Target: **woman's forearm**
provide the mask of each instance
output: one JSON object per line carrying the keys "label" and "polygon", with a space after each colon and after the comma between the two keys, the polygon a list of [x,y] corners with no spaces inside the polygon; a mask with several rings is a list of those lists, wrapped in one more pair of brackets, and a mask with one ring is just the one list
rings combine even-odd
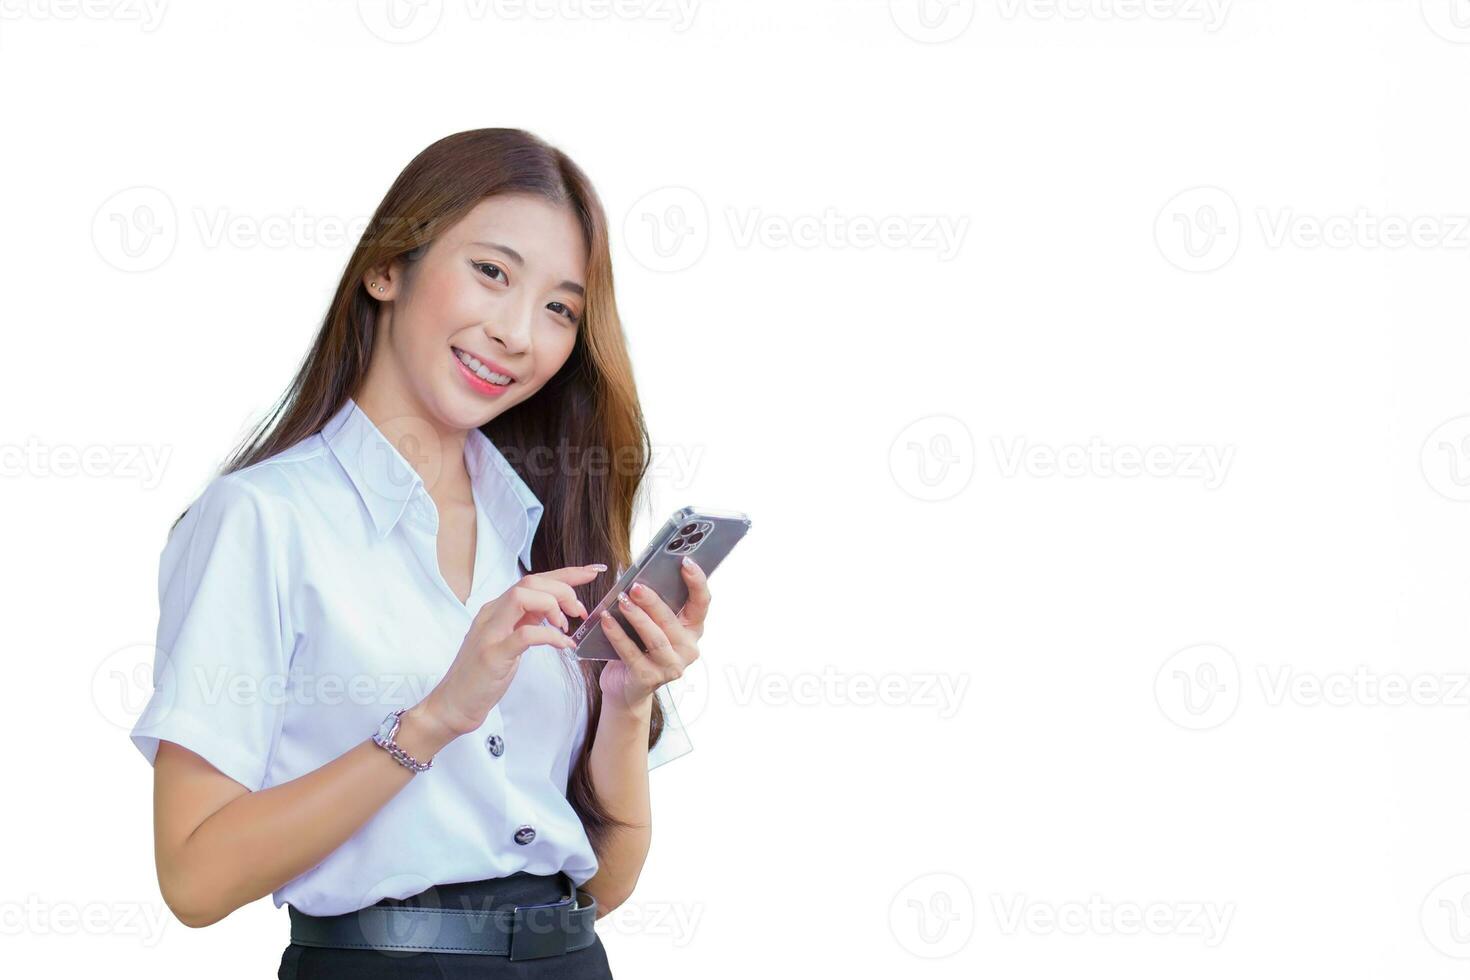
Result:
{"label": "woman's forearm", "polygon": [[648,741],[651,721],[652,695],[639,704],[631,707],[614,698],[604,698],[589,762],[589,771],[598,797],[613,815],[632,826],[613,830],[598,857],[598,871],[584,886],[598,901],[600,918],[627,899],[631,894],[647,857],[651,839],[651,818],[648,779]]}
{"label": "woman's forearm", "polygon": [[[220,920],[236,909],[270,893],[322,862],[375,814],[416,775],[366,737],[360,744],[319,768],[287,782],[239,796],[202,821],[179,845],[159,848],[159,878],[171,908],[185,924],[199,928]],[[455,737],[418,706],[404,713],[395,741],[415,759],[430,759]]]}

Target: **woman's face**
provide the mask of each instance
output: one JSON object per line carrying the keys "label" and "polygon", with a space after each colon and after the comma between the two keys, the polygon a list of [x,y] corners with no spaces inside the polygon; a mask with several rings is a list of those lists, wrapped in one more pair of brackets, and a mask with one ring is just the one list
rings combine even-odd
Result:
{"label": "woman's face", "polygon": [[[571,211],[532,195],[514,194],[486,198],[436,240],[416,263],[397,262],[366,277],[370,294],[383,304],[380,322],[384,329],[368,372],[368,385],[377,386],[374,397],[399,403],[404,410],[428,412],[427,421],[448,431],[476,428],[535,393],[563,366],[573,349],[585,308],[586,248],[580,226]],[[385,385],[397,390],[391,396],[381,388]]]}

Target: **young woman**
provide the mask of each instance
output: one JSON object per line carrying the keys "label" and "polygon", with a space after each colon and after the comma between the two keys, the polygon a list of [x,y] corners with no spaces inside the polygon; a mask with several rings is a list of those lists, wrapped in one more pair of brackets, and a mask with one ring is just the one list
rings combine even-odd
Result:
{"label": "young woman", "polygon": [[710,595],[701,569],[685,559],[689,600],[677,613],[645,587],[622,604],[647,653],[609,617],[604,622],[622,661],[576,661],[568,635],[631,560],[631,515],[648,459],[648,442],[615,303],[605,213],[586,175],[561,152],[522,130],[482,129],[449,136],[424,149],[395,180],[349,261],[318,336],[281,401],[175,524],[161,556],[159,629],[153,695],[130,736],[155,768],[156,867],[165,902],[185,924],[200,928],[267,894],[289,907],[292,932],[277,975],[284,980],[335,977],[610,977],[593,921],[630,897],[650,846],[649,751],[664,730],[656,689],[696,660]]}

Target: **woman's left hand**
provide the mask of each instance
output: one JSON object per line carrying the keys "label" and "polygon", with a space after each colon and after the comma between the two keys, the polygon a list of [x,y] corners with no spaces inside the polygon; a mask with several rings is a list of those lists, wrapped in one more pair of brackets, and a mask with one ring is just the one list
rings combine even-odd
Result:
{"label": "woman's left hand", "polygon": [[618,602],[623,615],[638,634],[647,653],[643,653],[613,617],[604,614],[602,627],[621,660],[608,662],[602,671],[600,684],[605,704],[610,698],[631,709],[644,708],[658,687],[682,675],[686,667],[699,657],[698,643],[702,635],[711,597],[705,574],[693,560],[686,559],[681,567],[690,597],[677,615],[653,590],[636,583],[628,593],[629,602]]}

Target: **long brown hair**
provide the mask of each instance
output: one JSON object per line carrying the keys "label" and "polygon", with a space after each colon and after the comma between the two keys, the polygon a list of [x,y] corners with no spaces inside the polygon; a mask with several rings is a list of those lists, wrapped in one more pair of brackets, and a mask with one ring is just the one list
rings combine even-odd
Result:
{"label": "long brown hair", "polygon": [[[322,325],[291,384],[228,460],[220,472],[228,473],[264,460],[319,432],[358,389],[366,374],[377,336],[378,305],[363,283],[365,273],[399,258],[411,263],[421,257],[436,237],[487,197],[504,193],[530,193],[571,209],[580,222],[588,252],[585,307],[574,348],[562,369],[531,397],[481,427],[545,506],[532,547],[533,567],[545,569],[603,561],[625,566],[631,562],[631,527],[634,507],[649,460],[649,442],[615,300],[605,212],[587,176],[570,158],[534,135],[518,129],[488,128],[455,133],[428,146],[404,168],[385,195],[346,265]],[[615,828],[629,826],[608,812],[595,792],[588,766],[601,706],[601,661],[577,661],[587,705],[587,733],[570,773],[567,795],[597,853]],[[585,607],[592,609],[617,578],[612,566],[577,592]],[[649,745],[654,746],[663,731],[663,714],[655,697]],[[554,465],[536,465],[548,457]]]}

